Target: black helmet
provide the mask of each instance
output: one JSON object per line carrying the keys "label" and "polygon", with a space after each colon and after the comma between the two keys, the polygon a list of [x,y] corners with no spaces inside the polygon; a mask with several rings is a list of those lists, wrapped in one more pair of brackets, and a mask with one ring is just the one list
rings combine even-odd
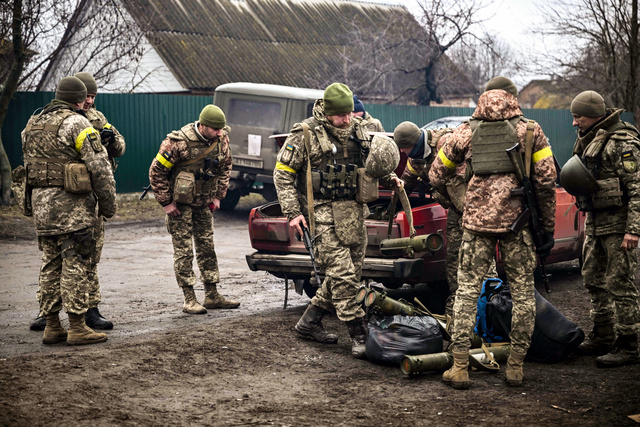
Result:
{"label": "black helmet", "polygon": [[561,184],[570,195],[577,196],[582,196],[594,193],[599,190],[599,187],[596,180],[586,167],[585,167],[577,154],[571,157],[562,168],[560,172],[560,180]]}

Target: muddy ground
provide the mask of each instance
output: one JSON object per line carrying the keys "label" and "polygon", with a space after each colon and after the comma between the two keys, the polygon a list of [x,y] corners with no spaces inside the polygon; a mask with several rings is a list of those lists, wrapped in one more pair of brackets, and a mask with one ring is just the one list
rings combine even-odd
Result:
{"label": "muddy ground", "polygon": [[[556,364],[525,363],[525,384],[517,389],[505,387],[502,374],[471,372],[473,384],[469,391],[457,391],[441,383],[441,371],[405,376],[398,367],[379,365],[351,358],[346,328],[333,316],[325,321],[326,328],[339,334],[338,345],[325,345],[298,339],[292,329],[309,299],[290,290],[287,308],[283,310],[284,282],[265,273],[249,271],[244,258],[251,250],[247,229],[248,209],[261,200],[244,197],[234,213],[218,212],[215,216],[215,238],[222,280],[220,292],[243,303],[238,310],[212,311],[199,317],[181,313],[182,297],[173,277],[171,244],[159,206],[151,201],[141,204],[132,199],[120,203],[127,208],[106,225],[106,243],[100,268],[103,299],[100,310],[116,324],[106,343],[84,347],[42,346],[40,333],[27,329],[38,310],[35,296],[40,257],[31,223],[11,209],[0,207],[0,425],[90,424],[95,425],[322,425],[367,426],[392,425],[587,425],[637,425],[631,417],[640,413],[640,365],[599,370],[591,357],[573,357]],[[552,292],[544,295],[556,308],[589,332],[588,297],[583,289],[576,261],[549,268]],[[195,291],[202,296],[202,284]]]}

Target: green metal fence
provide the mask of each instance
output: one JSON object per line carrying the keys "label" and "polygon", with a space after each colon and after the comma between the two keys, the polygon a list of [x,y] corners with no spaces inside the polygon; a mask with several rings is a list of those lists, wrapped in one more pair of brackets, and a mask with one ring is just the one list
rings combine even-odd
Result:
{"label": "green metal fence", "polygon": [[[148,183],[148,168],[159,147],[160,143],[169,132],[197,119],[202,108],[212,102],[212,97],[203,96],[142,94],[98,94],[95,105],[124,136],[127,144],[125,155],[119,159],[116,174],[118,192],[136,192]],[[10,104],[2,131],[2,141],[13,168],[22,163],[22,156],[20,134],[31,114],[37,109],[47,104],[54,96],[54,92],[18,92]],[[447,116],[470,116],[473,112],[473,108],[382,105],[367,104],[366,109],[371,115],[380,119],[385,129],[391,131],[402,121],[409,120],[421,126],[436,119]],[[553,150],[561,166],[570,158],[575,137],[571,114],[568,110],[552,110],[524,109],[525,117],[538,121],[549,139]],[[631,113],[623,113],[623,120],[634,122]]]}

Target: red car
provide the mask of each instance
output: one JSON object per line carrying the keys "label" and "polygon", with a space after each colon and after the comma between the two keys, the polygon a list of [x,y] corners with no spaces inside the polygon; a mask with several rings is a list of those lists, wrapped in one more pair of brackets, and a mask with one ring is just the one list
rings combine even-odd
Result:
{"label": "red car", "polygon": [[[422,198],[415,192],[410,195],[414,225],[418,235],[440,235],[445,243],[438,249],[437,236],[431,242],[435,250],[428,250],[415,254],[412,258],[404,256],[383,256],[379,244],[387,237],[389,222],[389,193],[381,192],[381,198],[369,205],[371,214],[366,220],[368,235],[368,245],[361,278],[381,283],[388,288],[398,288],[402,285],[445,281],[446,223],[446,210],[427,196]],[[252,271],[263,270],[281,278],[295,280],[296,292],[313,296],[316,290],[310,282],[313,268],[309,255],[302,241],[290,231],[287,220],[282,214],[279,203],[273,202],[252,209],[249,218],[249,230],[252,246],[256,251],[246,256],[247,262]],[[547,264],[580,259],[584,236],[584,215],[576,209],[574,197],[557,184],[556,190],[557,194],[555,245],[547,260]],[[409,225],[405,213],[400,210],[394,217],[391,233],[392,238],[409,237]]]}

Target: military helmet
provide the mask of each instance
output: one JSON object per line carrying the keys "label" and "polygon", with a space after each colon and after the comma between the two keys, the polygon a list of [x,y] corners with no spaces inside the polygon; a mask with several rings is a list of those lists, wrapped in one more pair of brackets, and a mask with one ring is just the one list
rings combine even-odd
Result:
{"label": "military helmet", "polygon": [[561,184],[570,195],[577,196],[582,196],[594,193],[600,189],[596,181],[596,180],[581,161],[578,155],[575,155],[570,158],[562,168],[560,174],[560,180]]}
{"label": "military helmet", "polygon": [[397,168],[400,160],[400,154],[397,146],[392,139],[383,135],[375,135],[372,140],[370,151],[365,163],[365,169],[368,174],[375,178],[380,178],[389,174]]}

